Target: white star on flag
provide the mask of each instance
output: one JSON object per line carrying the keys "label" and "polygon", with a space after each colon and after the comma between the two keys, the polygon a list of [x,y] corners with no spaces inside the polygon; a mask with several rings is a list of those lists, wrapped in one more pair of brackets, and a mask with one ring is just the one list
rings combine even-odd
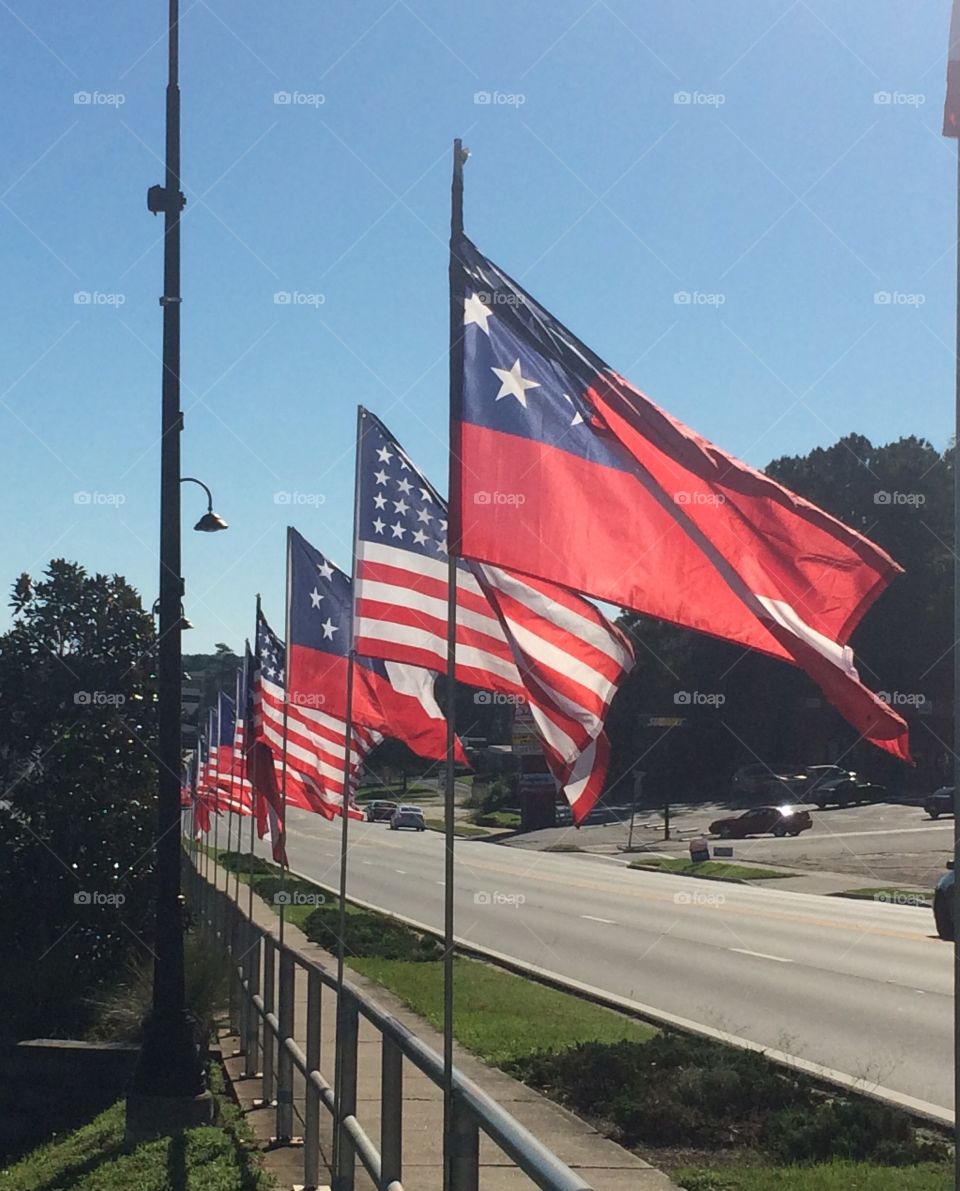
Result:
{"label": "white star on flag", "polygon": [[333,567],[325,560],[322,564],[318,564],[317,570],[324,580],[331,580],[333,573]]}
{"label": "white star on flag", "polygon": [[389,463],[393,456],[386,446],[385,446],[377,450],[378,460],[384,463]]}
{"label": "white star on flag", "polygon": [[464,327],[474,323],[479,326],[483,332],[489,335],[487,323],[493,312],[482,302],[478,294],[474,293],[467,297],[464,304]]}
{"label": "white star on flag", "polygon": [[491,369],[501,381],[501,387],[495,400],[500,400],[506,396],[514,395],[526,410],[527,406],[525,390],[542,386],[537,382],[527,380],[522,376],[519,357],[512,368],[508,370],[496,368]]}
{"label": "white star on flag", "polygon": [[406,530],[399,522],[391,526],[392,533],[394,538],[402,539]]}
{"label": "white star on flag", "polygon": [[334,632],[338,631],[338,627],[333,624],[329,617],[321,626],[325,639],[332,640]]}
{"label": "white star on flag", "polygon": [[379,517],[372,523],[375,530],[378,534],[382,534],[385,527],[385,523]]}
{"label": "white star on flag", "polygon": [[404,493],[405,495],[410,493],[412,489],[412,486],[406,478],[404,478],[398,482],[398,489]]}
{"label": "white star on flag", "polygon": [[313,608],[319,608],[321,602],[323,598],[321,594],[320,594],[315,587],[310,594],[311,603]]}
{"label": "white star on flag", "polygon": [[374,498],[375,507],[379,510],[384,508],[386,503],[386,499],[383,494],[377,493]]}

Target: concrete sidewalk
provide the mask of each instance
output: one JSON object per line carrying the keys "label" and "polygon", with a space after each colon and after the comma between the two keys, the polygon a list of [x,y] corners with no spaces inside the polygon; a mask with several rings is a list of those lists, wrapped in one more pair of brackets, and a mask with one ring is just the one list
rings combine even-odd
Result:
{"label": "concrete sidewalk", "polygon": [[[676,1191],[671,1180],[548,1099],[455,1045],[454,1061],[458,1069],[507,1110],[542,1143],[598,1191]],[[442,1191],[442,1090],[404,1058],[403,1063],[403,1183],[405,1191]],[[266,1148],[276,1132],[276,1109],[253,1106],[262,1093],[261,1079],[243,1079],[243,1059],[235,1057],[227,1060],[227,1068],[248,1121],[265,1150],[266,1168],[275,1174],[282,1188],[302,1184],[302,1150],[296,1147]],[[361,1017],[358,1068],[357,1118],[371,1138],[380,1141],[380,1049],[378,1032]],[[529,1191],[534,1185],[494,1143],[480,1133],[480,1191]],[[386,990],[351,970],[348,979],[440,1055],[443,1043],[441,1034]],[[335,995],[324,987],[321,1003],[321,1068],[328,1083],[333,1083],[335,1040]],[[299,929],[286,923],[284,941],[305,956],[335,970],[335,958],[308,940]],[[294,1037],[305,1048],[307,991],[306,974],[297,969]],[[272,908],[254,896],[252,913],[257,924],[277,934],[279,918]],[[321,1161],[326,1167],[328,1182],[332,1143],[331,1118],[321,1107]],[[303,1131],[304,1095],[303,1080],[294,1073],[294,1129]],[[359,1191],[377,1191],[359,1162],[356,1185]],[[223,890],[226,871],[211,864],[210,875]],[[228,1056],[238,1049],[238,1039],[222,1039],[224,1053]],[[241,883],[239,904],[246,911],[248,891]]]}

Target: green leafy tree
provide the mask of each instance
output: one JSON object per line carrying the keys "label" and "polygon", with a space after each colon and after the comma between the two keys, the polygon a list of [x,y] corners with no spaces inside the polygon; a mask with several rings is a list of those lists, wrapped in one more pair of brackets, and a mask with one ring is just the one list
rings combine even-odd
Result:
{"label": "green leafy tree", "polygon": [[121,576],[90,575],[77,564],[55,559],[38,582],[23,574],[13,586],[14,627],[0,637],[0,939],[2,1030],[15,1036],[64,1034],[84,1028],[90,993],[134,951],[149,954],[156,777],[155,736],[154,627],[136,592]]}

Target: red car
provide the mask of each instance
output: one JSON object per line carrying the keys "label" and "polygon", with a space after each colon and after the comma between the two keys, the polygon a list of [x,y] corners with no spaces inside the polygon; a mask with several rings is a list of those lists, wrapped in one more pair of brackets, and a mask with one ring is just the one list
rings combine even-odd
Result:
{"label": "red car", "polygon": [[796,836],[812,826],[812,819],[808,811],[791,807],[767,806],[759,806],[748,810],[739,815],[719,819],[710,824],[709,832],[723,839],[738,838],[771,833],[777,837]]}

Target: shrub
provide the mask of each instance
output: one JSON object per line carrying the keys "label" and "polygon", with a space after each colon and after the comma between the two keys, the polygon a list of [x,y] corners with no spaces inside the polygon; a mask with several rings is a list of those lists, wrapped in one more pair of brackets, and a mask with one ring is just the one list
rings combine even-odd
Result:
{"label": "shrub", "polygon": [[263,875],[276,873],[277,869],[275,865],[255,855],[249,853],[233,852],[224,852],[220,854],[218,862],[220,866],[232,872]]}
{"label": "shrub", "polygon": [[928,1161],[938,1161],[946,1157],[948,1147],[938,1139],[919,1137],[908,1115],[900,1110],[871,1100],[832,1100],[815,1105],[789,1109],[776,1113],[767,1121],[762,1140],[763,1148],[779,1162],[803,1164],[840,1158],[856,1161],[874,1161],[891,1166],[903,1166]]}
{"label": "shrub", "polygon": [[[443,949],[440,941],[423,936],[401,924],[384,919],[377,915],[364,912],[347,913],[344,941],[346,954],[360,958],[378,958],[419,962],[436,961],[442,957]],[[332,952],[336,952],[339,938],[339,913],[336,906],[320,906],[304,920],[303,930],[312,941]]]}

